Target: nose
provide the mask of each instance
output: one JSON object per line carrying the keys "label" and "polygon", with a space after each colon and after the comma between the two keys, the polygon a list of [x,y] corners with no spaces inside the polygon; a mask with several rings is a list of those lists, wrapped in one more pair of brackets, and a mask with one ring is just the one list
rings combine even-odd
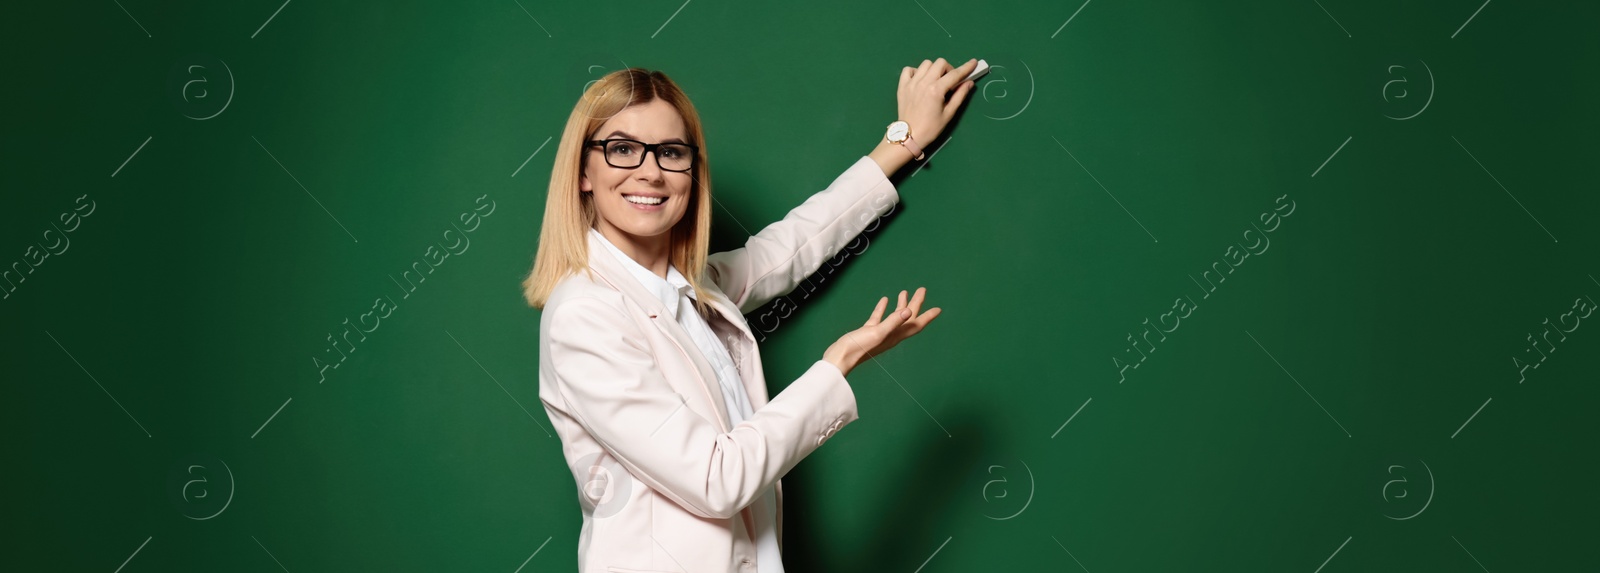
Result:
{"label": "nose", "polygon": [[644,153],[641,158],[642,162],[640,166],[636,169],[636,174],[641,180],[654,181],[659,181],[662,177],[662,171],[659,166],[658,162],[659,160],[655,150],[651,150]]}

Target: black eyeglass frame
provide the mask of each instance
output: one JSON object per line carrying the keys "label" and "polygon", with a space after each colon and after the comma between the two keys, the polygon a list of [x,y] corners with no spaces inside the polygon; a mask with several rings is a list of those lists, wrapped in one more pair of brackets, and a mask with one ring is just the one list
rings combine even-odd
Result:
{"label": "black eyeglass frame", "polygon": [[[602,146],[602,155],[605,161],[609,166],[622,169],[636,169],[642,166],[646,155],[653,155],[659,168],[664,171],[675,172],[688,172],[693,169],[697,160],[699,146],[691,144],[674,142],[646,143],[636,140],[624,138],[613,138],[601,140],[587,140],[586,147]],[[621,166],[612,164],[606,151],[606,145],[611,142],[629,142],[637,144],[643,147],[638,165],[630,166]],[[688,168],[681,170],[667,168],[662,165],[660,155],[656,152],[659,147],[667,145],[683,146],[690,149],[689,158],[690,164]]]}

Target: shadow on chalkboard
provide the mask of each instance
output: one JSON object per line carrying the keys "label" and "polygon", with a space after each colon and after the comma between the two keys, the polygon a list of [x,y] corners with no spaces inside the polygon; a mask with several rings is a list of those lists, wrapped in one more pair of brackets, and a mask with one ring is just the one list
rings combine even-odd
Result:
{"label": "shadow on chalkboard", "polygon": [[[926,432],[913,432],[916,440],[896,445],[893,454],[843,462],[879,464],[878,475],[887,476],[860,487],[852,485],[842,492],[812,489],[813,478],[826,468],[801,463],[784,478],[784,562],[786,571],[910,571],[925,563],[954,533],[948,526],[955,512],[973,505],[956,502],[962,495],[979,498],[982,492],[961,490],[972,485],[970,469],[983,465],[987,456],[983,449],[990,435],[980,412],[959,409],[953,416],[941,412],[941,421],[949,424],[948,436],[930,421]],[[851,516],[828,515],[817,511],[815,500],[822,498],[847,499],[858,512]],[[837,524],[844,518],[852,521],[850,529],[864,533],[865,539],[839,539]],[[826,555],[817,550],[824,544],[836,548]]]}
{"label": "shadow on chalkboard", "polygon": [[[802,463],[784,478],[785,497],[784,560],[787,571],[878,571],[883,567],[910,568],[927,560],[952,533],[938,529],[950,512],[962,505],[955,502],[959,487],[970,485],[968,469],[977,467],[984,455],[980,450],[988,436],[981,413],[960,410],[950,419],[949,436],[932,424],[912,443],[899,444],[894,454],[872,458],[887,461],[881,470],[890,477],[870,484],[878,491],[811,491],[812,467]],[[808,277],[804,286],[745,315],[760,344],[777,335],[782,323],[795,320],[797,315],[818,304],[841,272],[864,255],[871,242],[906,208],[903,201],[864,230],[851,244]],[[871,533],[844,546],[855,548],[857,555],[825,556],[817,551],[819,537],[827,537],[839,517],[812,512],[815,496],[846,497],[864,507],[875,522],[855,529]],[[924,146],[930,158],[950,137],[966,112],[965,105],[951,120],[944,133]],[[919,166],[913,161],[890,178],[899,189]],[[721,217],[713,217],[713,237],[725,236],[737,230],[718,224]],[[934,169],[930,160],[921,166],[925,172]],[[889,310],[896,303],[891,292]],[[773,396],[783,388],[772,388]]]}

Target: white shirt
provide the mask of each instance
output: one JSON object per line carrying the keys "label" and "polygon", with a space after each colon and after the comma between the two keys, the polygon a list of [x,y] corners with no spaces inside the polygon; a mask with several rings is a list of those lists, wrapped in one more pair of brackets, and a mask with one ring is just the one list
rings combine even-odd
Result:
{"label": "white shirt", "polygon": [[[705,320],[694,308],[695,292],[685,277],[674,267],[669,264],[665,280],[624,253],[595,228],[589,229],[648,291],[657,295],[668,310],[694,341],[716,374],[726,406],[728,427],[733,427],[754,415],[741,377],[727,349]],[[775,520],[776,510],[776,498],[773,486],[768,486],[752,503],[751,507],[755,525],[753,534],[757,552],[756,560],[759,573],[784,573],[776,536]]]}

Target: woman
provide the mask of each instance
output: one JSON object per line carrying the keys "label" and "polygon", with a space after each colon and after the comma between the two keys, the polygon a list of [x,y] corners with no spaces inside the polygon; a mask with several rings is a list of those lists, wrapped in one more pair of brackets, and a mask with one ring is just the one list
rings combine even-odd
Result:
{"label": "woman", "polygon": [[898,91],[899,118],[874,150],[853,164],[829,186],[750,239],[743,248],[707,255],[712,203],[706,148],[698,115],[686,96],[665,74],[633,68],[610,73],[587,88],[569,118],[557,151],[535,264],[523,285],[529,305],[541,309],[539,396],[562,441],[564,454],[576,481],[583,515],[578,562],[582,572],[675,571],[781,573],[781,489],[779,478],[857,416],[856,399],[844,377],[859,364],[921,331],[941,312],[938,308],[920,311],[926,291],[919,288],[909,302],[901,290],[896,311],[884,318],[887,297],[881,298],[866,323],[829,346],[821,358],[769,402],[756,342],[742,315],[790,291],[894,204],[899,195],[888,177],[922,153],[920,143],[936,139],[969,93],[975,60],[956,68],[941,59],[902,69]]}

